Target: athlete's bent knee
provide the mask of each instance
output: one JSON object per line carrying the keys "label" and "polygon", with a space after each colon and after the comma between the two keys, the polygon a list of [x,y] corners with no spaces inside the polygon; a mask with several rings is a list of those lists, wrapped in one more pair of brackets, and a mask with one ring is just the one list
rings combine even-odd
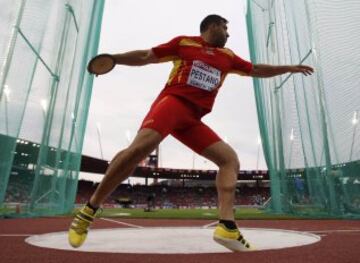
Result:
{"label": "athlete's bent knee", "polygon": [[218,180],[217,185],[217,187],[218,191],[223,192],[235,192],[236,186],[236,179],[232,180],[228,180],[219,182]]}
{"label": "athlete's bent knee", "polygon": [[240,169],[240,162],[236,154],[237,153],[232,153],[234,154],[230,154],[227,156],[218,164],[219,168],[228,168],[232,169],[237,173]]}

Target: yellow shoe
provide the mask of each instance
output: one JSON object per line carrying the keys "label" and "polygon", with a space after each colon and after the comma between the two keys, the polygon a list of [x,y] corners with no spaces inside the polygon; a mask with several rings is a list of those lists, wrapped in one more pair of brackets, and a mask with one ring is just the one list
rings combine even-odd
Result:
{"label": "yellow shoe", "polygon": [[72,247],[77,248],[81,246],[84,242],[87,236],[89,226],[92,223],[96,213],[95,211],[86,205],[76,213],[74,218],[69,229],[68,235],[68,239],[70,244]]}
{"label": "yellow shoe", "polygon": [[231,229],[226,228],[224,224],[219,223],[216,227],[213,236],[214,241],[231,250],[235,252],[255,251],[254,247],[250,245],[248,241],[246,241],[238,229],[231,230]]}

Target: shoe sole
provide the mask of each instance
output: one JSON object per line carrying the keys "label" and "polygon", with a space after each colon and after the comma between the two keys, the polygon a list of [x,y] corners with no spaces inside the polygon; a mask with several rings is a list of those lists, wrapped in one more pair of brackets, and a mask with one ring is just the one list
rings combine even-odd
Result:
{"label": "shoe sole", "polygon": [[217,236],[213,236],[213,240],[219,244],[225,247],[234,252],[250,252],[256,250],[253,248],[246,248],[240,241],[232,239],[229,239]]}

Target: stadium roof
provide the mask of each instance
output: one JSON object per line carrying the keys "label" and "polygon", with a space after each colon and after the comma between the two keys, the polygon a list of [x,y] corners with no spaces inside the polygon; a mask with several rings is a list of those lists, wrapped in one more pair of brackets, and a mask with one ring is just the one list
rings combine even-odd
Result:
{"label": "stadium roof", "polygon": [[[131,176],[133,177],[167,179],[180,179],[203,180],[214,180],[218,170],[201,170],[183,169],[163,168],[159,168],[142,166],[138,166],[134,172]],[[82,155],[81,171],[86,172],[104,174],[109,164],[108,161]],[[239,171],[238,176],[238,180],[269,180],[269,175],[267,170],[260,170],[258,171],[252,170],[248,171]]]}

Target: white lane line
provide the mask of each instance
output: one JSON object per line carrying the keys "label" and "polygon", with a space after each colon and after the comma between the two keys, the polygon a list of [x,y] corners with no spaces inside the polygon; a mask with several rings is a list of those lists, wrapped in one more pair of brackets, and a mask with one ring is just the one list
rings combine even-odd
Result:
{"label": "white lane line", "polygon": [[208,228],[217,224],[218,222],[219,221],[215,221],[209,224],[205,224],[207,225],[202,226],[202,228]]}
{"label": "white lane line", "polygon": [[319,233],[335,233],[339,232],[337,233],[348,232],[360,232],[360,229],[352,229],[354,230],[348,229],[338,230],[334,229],[336,230],[318,230],[320,231],[314,230],[316,231],[310,230],[304,232]]}
{"label": "white lane line", "polygon": [[98,219],[102,219],[102,220],[118,224],[127,226],[137,228],[145,228],[142,226],[136,225],[128,223],[127,223],[120,221],[110,219],[106,218],[100,218]]}
{"label": "white lane line", "polygon": [[34,234],[0,234],[0,237],[18,237],[23,236],[28,237],[26,236],[31,236]]}

